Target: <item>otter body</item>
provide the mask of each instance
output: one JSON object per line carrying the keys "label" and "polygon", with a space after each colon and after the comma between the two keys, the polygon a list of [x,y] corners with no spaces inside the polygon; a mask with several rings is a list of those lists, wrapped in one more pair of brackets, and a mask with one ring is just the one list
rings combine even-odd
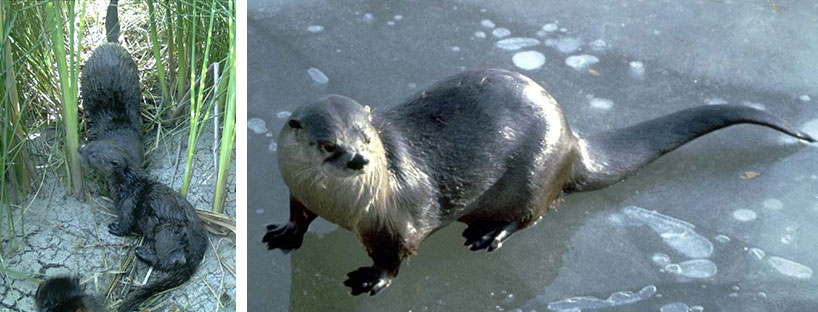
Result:
{"label": "otter body", "polygon": [[81,91],[88,130],[87,141],[104,141],[121,146],[131,159],[130,163],[141,168],[143,162],[144,150],[142,139],[141,100],[138,71],[136,65],[128,52],[122,47],[114,43],[107,43],[96,48],[83,69],[81,80]]}
{"label": "otter body", "polygon": [[77,277],[62,276],[47,279],[39,285],[35,295],[35,300],[37,311],[42,312],[104,312],[102,305],[92,296],[85,294],[80,285]]}
{"label": "otter body", "polygon": [[815,140],[765,112],[747,107],[723,105],[692,108],[626,128],[584,138],[577,137],[570,129],[556,101],[541,86],[522,74],[493,69],[459,74],[437,84],[399,105],[372,111],[345,96],[330,95],[295,110],[279,136],[278,160],[282,176],[290,191],[290,221],[284,225],[269,225],[262,240],[271,249],[293,250],[299,247],[310,222],[320,216],[357,234],[375,264],[350,272],[344,284],[352,288],[352,295],[364,293],[375,294],[387,286],[397,274],[401,261],[413,253],[428,235],[456,220],[469,225],[462,235],[472,250],[495,250],[513,233],[533,224],[550,208],[555,207],[563,194],[602,188],[620,181],[651,161],[699,136],[733,124],[753,123],[770,127],[802,139]]}
{"label": "otter body", "polygon": [[121,146],[99,141],[86,144],[78,150],[84,164],[105,176],[115,189],[115,205],[119,222],[109,224],[109,233],[118,236],[141,234],[145,237],[145,245],[135,248],[135,254],[139,259],[158,270],[166,273],[165,277],[154,280],[131,292],[120,306],[118,311],[133,311],[141,303],[157,293],[180,285],[186,281],[194,274],[202,259],[206,248],[207,240],[205,228],[190,203],[178,193],[166,186],[153,180],[138,167],[131,164],[126,152]]}

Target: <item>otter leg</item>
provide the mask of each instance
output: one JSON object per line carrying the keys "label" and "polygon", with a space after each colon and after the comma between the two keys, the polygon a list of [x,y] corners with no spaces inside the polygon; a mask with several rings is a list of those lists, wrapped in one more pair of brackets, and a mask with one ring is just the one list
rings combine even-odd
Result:
{"label": "otter leg", "polygon": [[391,234],[386,230],[375,233],[368,233],[363,236],[363,242],[367,249],[370,257],[373,259],[373,265],[369,267],[361,267],[354,271],[347,274],[348,278],[343,284],[351,288],[351,295],[357,295],[368,292],[370,296],[374,295],[389,286],[392,280],[397,276],[401,263],[405,256],[412,253],[401,243],[402,239]]}
{"label": "otter leg", "polygon": [[488,251],[492,251],[501,247],[503,242],[519,229],[517,225],[513,223],[483,222],[474,222],[472,223],[468,223],[468,227],[464,231],[462,235],[466,238],[464,245],[470,246],[470,250],[475,251],[485,249]]}
{"label": "otter leg", "polygon": [[116,236],[125,236],[131,233],[134,225],[133,211],[136,207],[136,198],[131,196],[121,198],[114,204],[117,211],[118,219],[119,223],[109,223],[109,233]]}
{"label": "otter leg", "polygon": [[300,247],[303,242],[303,235],[307,232],[309,224],[318,216],[309,210],[300,202],[290,195],[290,221],[284,225],[277,225],[273,224],[267,225],[267,231],[262,239],[262,243],[266,243],[270,250],[278,248],[282,250],[285,254]]}
{"label": "otter leg", "polygon": [[156,266],[158,259],[156,253],[149,247],[140,246],[135,248],[135,255],[141,260],[150,266]]}

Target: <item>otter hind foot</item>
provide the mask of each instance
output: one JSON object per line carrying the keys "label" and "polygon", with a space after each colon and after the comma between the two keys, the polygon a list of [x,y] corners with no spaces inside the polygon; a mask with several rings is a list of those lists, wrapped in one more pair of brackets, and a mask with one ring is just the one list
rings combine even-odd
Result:
{"label": "otter hind foot", "polygon": [[289,224],[285,225],[279,225],[271,224],[266,226],[267,230],[261,241],[262,243],[266,243],[268,250],[279,249],[286,254],[295,249],[298,249],[302,245],[304,233],[299,233],[294,227]]}
{"label": "otter hind foot", "polygon": [[111,223],[108,225],[109,231],[109,233],[115,236],[125,236],[129,233],[128,232],[122,229],[119,223]]}
{"label": "otter hind foot", "polygon": [[518,230],[518,227],[514,224],[469,224],[462,234],[466,239],[464,245],[470,246],[470,250],[475,251],[485,249],[488,251],[492,251],[500,248],[505,240]]}
{"label": "otter hind foot", "polygon": [[373,267],[362,267],[347,274],[348,279],[342,283],[351,288],[351,294],[356,296],[368,292],[370,296],[375,295],[390,285],[392,279],[387,276],[387,271]]}
{"label": "otter hind foot", "polygon": [[136,247],[134,251],[137,258],[138,258],[150,266],[155,266],[156,262],[156,254],[151,251],[147,248],[143,247]]}

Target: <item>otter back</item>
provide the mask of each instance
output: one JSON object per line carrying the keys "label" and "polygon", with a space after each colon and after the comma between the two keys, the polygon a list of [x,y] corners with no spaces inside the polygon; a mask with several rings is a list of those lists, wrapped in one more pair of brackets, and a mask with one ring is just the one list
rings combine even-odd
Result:
{"label": "otter back", "polygon": [[141,167],[143,159],[144,149],[142,145],[141,94],[137,67],[130,55],[123,47],[113,43],[106,43],[97,48],[87,62],[82,72],[81,83],[82,102],[88,128],[88,141],[109,140],[124,147],[128,152],[135,164]]}

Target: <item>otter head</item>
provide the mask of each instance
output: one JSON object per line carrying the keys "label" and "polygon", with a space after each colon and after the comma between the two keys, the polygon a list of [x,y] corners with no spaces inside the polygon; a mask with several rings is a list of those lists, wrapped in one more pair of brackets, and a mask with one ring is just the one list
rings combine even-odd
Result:
{"label": "otter head", "polygon": [[77,277],[63,276],[51,278],[44,281],[39,285],[35,295],[35,300],[38,311],[51,311],[58,310],[54,307],[61,304],[65,306],[65,302],[82,295],[82,291],[79,285],[79,281]]}
{"label": "otter head", "polygon": [[100,141],[93,141],[79,147],[78,151],[83,167],[91,170],[110,178],[114,173],[121,173],[122,169],[129,165],[129,161],[128,152],[119,145],[113,142],[104,140]]}
{"label": "otter head", "polygon": [[364,174],[371,169],[371,162],[381,147],[375,130],[370,122],[371,118],[368,106],[363,106],[354,100],[338,95],[328,95],[308,104],[294,111],[281,132],[278,151],[280,166],[283,170],[290,166],[317,168],[323,174],[340,178],[354,177]]}

